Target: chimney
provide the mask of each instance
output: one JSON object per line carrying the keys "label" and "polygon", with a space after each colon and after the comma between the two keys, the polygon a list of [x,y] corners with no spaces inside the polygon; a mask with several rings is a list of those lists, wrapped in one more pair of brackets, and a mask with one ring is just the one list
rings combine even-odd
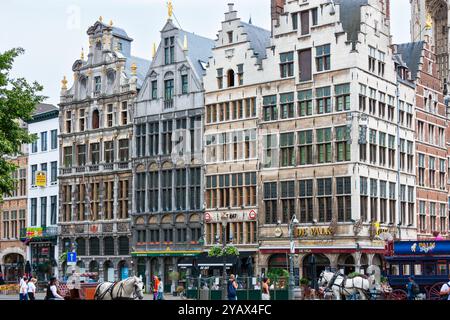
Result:
{"label": "chimney", "polygon": [[280,24],[279,23],[279,18],[282,13],[283,13],[284,9],[284,5],[286,4],[286,0],[271,0],[271,12],[272,24],[273,26],[273,21],[276,20],[276,25]]}
{"label": "chimney", "polygon": [[228,3],[228,12],[225,13],[225,21],[229,21],[232,20],[237,19],[237,11],[234,10],[234,3]]}
{"label": "chimney", "polygon": [[389,20],[390,20],[390,0],[385,0],[386,2],[386,19]]}

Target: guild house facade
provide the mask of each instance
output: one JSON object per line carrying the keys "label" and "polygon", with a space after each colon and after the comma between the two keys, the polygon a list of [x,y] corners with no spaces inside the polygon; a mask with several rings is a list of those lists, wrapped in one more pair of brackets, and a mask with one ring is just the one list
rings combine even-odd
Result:
{"label": "guild house facade", "polygon": [[258,206],[260,252],[258,264],[262,273],[271,268],[288,268],[287,254],[291,251],[288,226],[295,214],[299,224],[293,228],[295,274],[310,278],[325,268],[342,269],[347,273],[364,269],[373,264],[380,266],[385,243],[382,238],[412,239],[416,237],[415,196],[415,146],[414,141],[415,119],[414,107],[415,103],[414,86],[410,81],[404,81],[397,76],[390,40],[389,4],[381,0],[335,1],[290,1],[284,4],[283,11],[273,21],[272,45],[267,58],[262,64],[266,81],[261,90],[261,107],[258,113],[260,128],[260,165]]}
{"label": "guild house facade", "polygon": [[[60,167],[59,178],[60,190],[59,231],[60,253],[70,250],[76,250],[78,257],[77,268],[82,271],[98,272],[99,281],[113,281],[128,277],[131,266],[131,238],[130,215],[132,198],[131,191],[132,180],[131,169],[131,146],[133,131],[133,104],[151,62],[131,55],[131,39],[124,30],[113,26],[113,22],[104,23],[102,17],[88,29],[89,49],[86,57],[83,51],[80,58],[74,62],[72,69],[74,78],[72,87],[68,88],[66,78],[62,82],[59,123],[60,127]],[[62,275],[67,273],[67,264],[62,262],[61,269]]]}
{"label": "guild house facade", "polygon": [[132,208],[133,238],[133,257],[138,275],[142,275],[148,287],[153,275],[160,276],[165,284],[165,291],[175,292],[175,287],[171,288],[170,273],[177,272],[182,277],[193,275],[193,268],[202,254],[204,201],[203,128],[204,101],[203,78],[207,62],[214,44],[212,40],[199,36],[176,27],[172,19],[172,10],[170,6],[168,19],[161,32],[161,41],[157,48],[154,44],[153,60],[137,99],[134,123],[133,156],[133,204]]}

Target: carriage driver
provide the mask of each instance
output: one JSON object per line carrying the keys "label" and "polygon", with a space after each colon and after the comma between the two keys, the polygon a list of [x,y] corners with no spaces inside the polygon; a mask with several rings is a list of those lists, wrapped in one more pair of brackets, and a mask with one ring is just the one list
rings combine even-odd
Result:
{"label": "carriage driver", "polygon": [[442,286],[440,290],[440,294],[442,298],[442,300],[450,300],[450,273],[449,276],[449,281]]}

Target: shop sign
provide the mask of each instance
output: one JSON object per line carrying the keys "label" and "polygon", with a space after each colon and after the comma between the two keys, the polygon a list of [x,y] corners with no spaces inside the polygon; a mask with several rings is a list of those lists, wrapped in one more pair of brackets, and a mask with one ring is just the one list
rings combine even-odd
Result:
{"label": "shop sign", "polygon": [[333,232],[332,228],[328,226],[329,227],[314,227],[300,228],[296,228],[295,232],[295,236],[299,238],[315,237],[328,236],[333,236]]}
{"label": "shop sign", "polygon": [[432,254],[448,254],[450,251],[450,241],[399,241],[394,243],[394,254],[407,254],[412,255],[417,254],[415,255]]}
{"label": "shop sign", "polygon": [[47,183],[47,181],[46,172],[42,171],[38,171],[37,173],[36,171],[36,178],[35,185],[38,187],[46,187]]}
{"label": "shop sign", "polygon": [[41,227],[31,227],[26,229],[26,237],[27,239],[31,239],[41,237],[43,236],[43,228]]}
{"label": "shop sign", "polygon": [[213,213],[209,212],[205,213],[204,218],[205,222],[210,223],[218,223],[222,222],[222,217],[224,217],[225,218],[227,222],[244,221],[255,220],[257,216],[257,210],[252,209],[252,210],[245,212],[246,211],[234,212],[215,212]]}

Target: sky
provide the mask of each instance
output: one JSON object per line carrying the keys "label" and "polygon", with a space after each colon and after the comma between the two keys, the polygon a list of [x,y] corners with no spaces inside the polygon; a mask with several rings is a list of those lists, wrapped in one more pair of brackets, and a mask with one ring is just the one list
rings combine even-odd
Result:
{"label": "sky", "polygon": [[[46,103],[58,104],[62,78],[66,74],[70,87],[72,79],[72,65],[80,56],[81,48],[88,49],[88,37],[85,31],[102,16],[105,24],[112,20],[115,26],[125,29],[129,36],[133,38],[132,55],[150,60],[153,42],[159,43],[159,33],[167,20],[167,0],[1,0],[2,4],[0,12],[0,53],[17,46],[25,49],[25,54],[17,58],[11,76],[16,77],[24,77],[30,81],[37,81],[44,86],[44,95],[48,97]],[[270,30],[270,0],[173,0],[174,16],[183,29],[204,36],[215,39],[224,17],[224,12],[228,11],[228,3],[233,1],[239,17],[246,21],[251,17],[252,23]],[[409,0],[391,0],[392,31],[394,42],[401,43],[410,41],[409,36],[410,15]]]}

